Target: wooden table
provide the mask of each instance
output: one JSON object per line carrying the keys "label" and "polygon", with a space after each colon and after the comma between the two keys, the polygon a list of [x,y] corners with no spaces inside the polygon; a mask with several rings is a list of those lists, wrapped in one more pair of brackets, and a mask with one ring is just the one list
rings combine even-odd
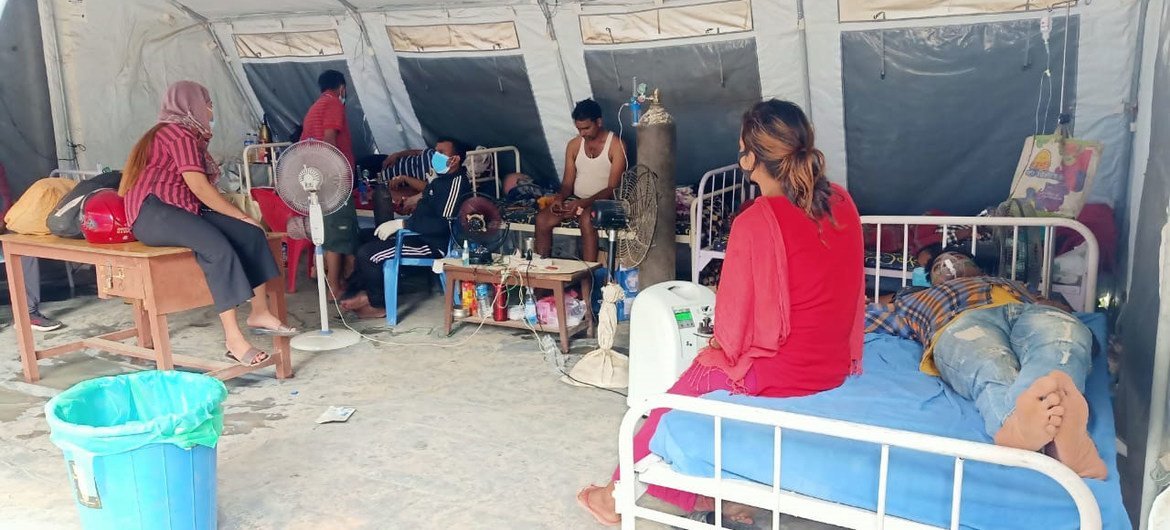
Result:
{"label": "wooden table", "polygon": [[[288,337],[274,337],[275,352],[270,352],[269,358],[254,367],[172,353],[167,320],[169,314],[211,305],[213,301],[203,273],[190,249],[171,247],[148,247],[140,243],[92,245],[82,240],[12,234],[1,236],[16,331],[25,380],[31,383],[40,379],[37,361],[88,348],[93,348],[127,356],[155,361],[159,370],[172,370],[176,365],[201,370],[217,378],[225,380],[275,364],[277,378],[284,379],[293,375]],[[59,260],[93,265],[96,269],[99,298],[124,298],[132,303],[135,327],[37,351],[31,327],[20,260],[22,256]],[[287,314],[282,275],[268,282],[269,305],[273,313],[284,322]],[[268,234],[269,245],[275,257],[279,258],[282,234]],[[215,352],[226,351],[222,344],[214,341],[209,347]],[[137,346],[121,342],[136,337]]]}
{"label": "wooden table", "polygon": [[[553,291],[558,320],[557,328],[546,327],[540,324],[530,326],[541,332],[559,332],[562,352],[569,352],[569,338],[586,329],[591,337],[594,331],[592,304],[589,298],[592,291],[593,272],[600,267],[600,263],[553,259],[553,269],[541,269],[534,267],[524,267],[509,275],[503,283],[508,286],[521,286],[536,289],[548,289]],[[499,284],[504,266],[463,266],[460,260],[444,259],[442,263],[447,283],[445,293],[445,314],[446,334],[450,335],[453,322],[492,325],[526,330],[531,327],[524,321],[496,321],[491,317],[471,316],[455,320],[453,312],[454,294],[460,281],[470,281],[477,283]],[[580,323],[570,329],[567,325],[565,301],[565,287],[579,282],[586,307],[586,314]]]}

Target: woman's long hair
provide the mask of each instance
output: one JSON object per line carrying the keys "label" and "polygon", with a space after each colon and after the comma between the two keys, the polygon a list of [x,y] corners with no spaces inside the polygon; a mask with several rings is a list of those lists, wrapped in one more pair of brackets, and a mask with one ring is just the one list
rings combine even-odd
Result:
{"label": "woman's long hair", "polygon": [[825,156],[814,144],[814,131],[810,122],[800,107],[791,102],[772,99],[755,105],[744,114],[741,136],[746,151],[755,154],[756,164],[762,164],[779,183],[784,194],[792,204],[803,210],[813,221],[819,221],[827,217],[831,220],[831,205],[832,189],[825,175]]}
{"label": "woman's long hair", "polygon": [[134,146],[122,171],[122,175],[118,190],[118,195],[125,196],[133,187],[149,159],[151,148],[158,130],[167,124],[158,123],[142,136]]}

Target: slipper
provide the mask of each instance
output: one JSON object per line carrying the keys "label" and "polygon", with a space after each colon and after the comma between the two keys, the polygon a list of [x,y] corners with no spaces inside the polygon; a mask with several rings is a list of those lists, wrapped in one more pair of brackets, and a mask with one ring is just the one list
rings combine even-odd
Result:
{"label": "slipper", "polygon": [[591,485],[582,489],[577,495],[577,500],[578,504],[592,515],[598,523],[604,526],[613,527],[619,526],[621,522],[620,514],[616,519],[609,519],[594,509],[588,502],[587,498],[589,493],[595,490],[604,488],[595,485]]}
{"label": "slipper", "polygon": [[[753,524],[748,524],[736,521],[726,516],[723,516],[720,526],[725,529],[730,530],[763,530],[767,527],[759,525],[766,523],[764,521],[760,521],[759,518],[755,518]],[[686,518],[715,526],[715,511],[696,511],[689,514]],[[670,527],[676,530],[682,530],[678,527]]]}
{"label": "slipper", "polygon": [[[230,351],[224,354],[227,357],[233,361],[243,366],[252,367],[267,361],[271,357],[265,352],[253,347],[248,350],[242,358],[238,358],[232,355]],[[263,360],[257,361],[256,359],[262,355],[266,356]]]}
{"label": "slipper", "polygon": [[297,335],[300,332],[295,328],[284,325],[282,325],[277,328],[273,329],[258,327],[250,327],[250,333],[254,335],[263,336],[270,336],[285,337]]}

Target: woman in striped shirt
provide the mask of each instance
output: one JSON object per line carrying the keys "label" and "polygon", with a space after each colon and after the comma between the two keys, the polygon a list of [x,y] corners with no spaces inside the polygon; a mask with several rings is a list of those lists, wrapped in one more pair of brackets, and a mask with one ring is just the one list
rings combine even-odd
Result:
{"label": "woman in striped shirt", "polygon": [[256,365],[268,359],[268,354],[252,346],[238,326],[235,308],[250,299],[252,308],[247,324],[255,334],[288,336],[297,333],[277,318],[268,308],[265,283],[281,274],[261,226],[221,196],[215,186],[220,171],[206,150],[212,135],[213,106],[207,89],[193,81],[179,81],[168,87],[157,124],[140,139],[132,150],[123,172],[118,194],[124,195],[128,220],[137,239],[148,246],[174,246],[192,249],[207,281],[226,336],[227,356],[244,365]]}

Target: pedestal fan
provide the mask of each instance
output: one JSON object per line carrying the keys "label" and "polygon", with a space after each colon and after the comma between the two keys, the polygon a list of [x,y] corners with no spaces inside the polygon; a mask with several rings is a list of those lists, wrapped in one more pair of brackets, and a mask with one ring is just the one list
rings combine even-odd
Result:
{"label": "pedestal fan", "polygon": [[593,224],[597,229],[606,231],[608,242],[607,268],[608,272],[607,284],[602,288],[602,301],[597,333],[599,348],[586,354],[562,380],[568,384],[593,386],[603,388],[622,388],[628,386],[629,358],[612,350],[617,328],[617,316],[616,303],[624,299],[624,289],[614,281],[614,270],[619,265],[629,268],[638,266],[646,257],[657,225],[657,175],[647,167],[639,165],[623,173],[621,186],[614,201],[595,201],[593,209]]}
{"label": "pedestal fan", "polygon": [[317,277],[321,323],[319,330],[304,333],[293,338],[290,345],[295,349],[306,351],[322,351],[340,349],[360,343],[360,335],[350,330],[331,330],[329,326],[324,268],[324,217],[339,210],[345,204],[352,192],[353,172],[346,159],[339,150],[330,144],[316,140],[303,140],[286,148],[276,162],[274,183],[278,195],[290,208],[309,219],[311,239],[315,247],[314,255]]}

